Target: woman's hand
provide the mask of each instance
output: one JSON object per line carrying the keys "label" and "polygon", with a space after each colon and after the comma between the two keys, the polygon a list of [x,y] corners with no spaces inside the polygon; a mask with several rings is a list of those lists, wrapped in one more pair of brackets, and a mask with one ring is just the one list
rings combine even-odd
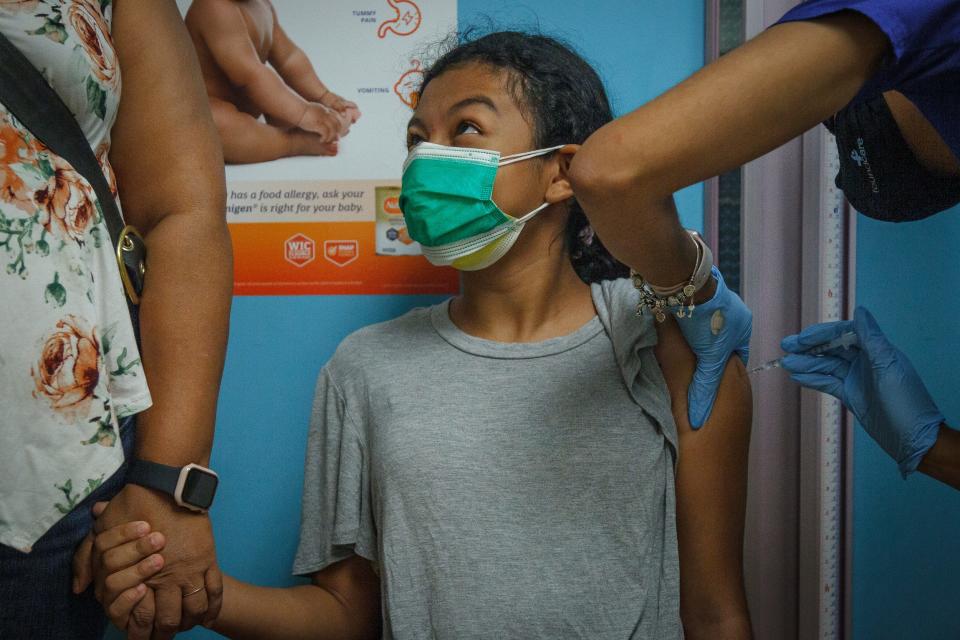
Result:
{"label": "woman's hand", "polygon": [[[870,312],[862,306],[855,309],[854,320],[818,324],[807,328],[799,334],[786,337],[781,346],[789,354],[783,360],[783,368],[790,372],[794,381],[806,387],[832,395],[851,411],[870,436],[896,461],[904,477],[915,471],[923,458],[936,443],[941,426],[945,420],[907,356],[889,342]],[[830,341],[850,331],[857,333],[857,344],[850,348],[837,348],[819,356],[807,355],[805,351]]]}
{"label": "woman's hand", "polygon": [[713,275],[716,281],[716,291],[711,299],[696,306],[692,316],[680,319],[678,323],[680,330],[697,359],[697,366],[687,392],[690,424],[694,430],[701,428],[710,416],[728,363],[732,355],[738,355],[744,363],[748,362],[750,341],[752,330],[752,313],[738,295],[727,288],[718,269],[714,266]]}
{"label": "woman's hand", "polygon": [[[75,570],[78,585],[83,589],[92,581],[96,598],[103,606],[111,622],[119,629],[126,629],[133,609],[146,596],[149,589],[144,583],[163,569],[164,559],[158,552],[166,545],[165,537],[160,532],[151,532],[149,522],[130,522],[115,526],[89,538],[85,541],[77,555],[78,561]],[[108,503],[100,502],[93,507],[93,514],[98,517],[103,513]]]}

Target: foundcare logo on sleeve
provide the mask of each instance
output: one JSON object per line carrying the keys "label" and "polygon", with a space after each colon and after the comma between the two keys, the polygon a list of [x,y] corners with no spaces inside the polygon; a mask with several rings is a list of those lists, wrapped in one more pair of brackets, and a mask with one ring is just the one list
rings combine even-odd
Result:
{"label": "foundcare logo on sleeve", "polygon": [[355,240],[326,240],[324,243],[324,258],[339,267],[344,267],[358,259],[359,255],[359,243]]}
{"label": "foundcare logo on sleeve", "polygon": [[316,256],[316,245],[313,239],[301,233],[297,233],[286,240],[284,244],[284,256],[286,261],[299,268],[313,262]]}

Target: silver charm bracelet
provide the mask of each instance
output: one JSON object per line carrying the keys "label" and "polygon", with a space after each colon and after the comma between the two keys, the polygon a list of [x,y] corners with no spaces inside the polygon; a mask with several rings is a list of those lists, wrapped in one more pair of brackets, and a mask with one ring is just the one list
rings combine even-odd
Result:
{"label": "silver charm bracelet", "polygon": [[713,256],[711,250],[696,231],[687,230],[697,249],[696,264],[688,281],[672,287],[658,287],[646,281],[642,275],[631,269],[630,274],[634,286],[640,294],[640,301],[637,306],[637,315],[643,317],[646,309],[650,311],[658,322],[665,322],[668,309],[679,306],[675,316],[680,319],[691,317],[695,308],[694,295],[709,281],[713,264]]}

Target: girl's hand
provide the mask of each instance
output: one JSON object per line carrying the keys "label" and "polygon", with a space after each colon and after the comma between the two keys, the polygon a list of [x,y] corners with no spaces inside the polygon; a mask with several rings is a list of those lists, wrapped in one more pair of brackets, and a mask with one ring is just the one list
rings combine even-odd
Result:
{"label": "girl's hand", "polygon": [[[166,542],[162,533],[150,532],[150,524],[143,522],[132,522],[116,526],[96,535],[92,542],[92,566],[95,597],[104,607],[111,622],[119,629],[126,629],[131,613],[136,605],[145,597],[149,588],[143,583],[162,569],[164,561],[158,551],[164,548]],[[98,503],[94,508],[94,516],[102,513],[108,503]]]}

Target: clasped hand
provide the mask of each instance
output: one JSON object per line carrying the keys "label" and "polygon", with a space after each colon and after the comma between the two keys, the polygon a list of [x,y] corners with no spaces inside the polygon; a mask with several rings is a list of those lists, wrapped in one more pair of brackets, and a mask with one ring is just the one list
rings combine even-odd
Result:
{"label": "clasped hand", "polygon": [[94,511],[96,518],[94,530],[79,547],[74,558],[74,591],[80,593],[93,583],[96,598],[104,607],[112,623],[135,640],[163,640],[198,624],[209,625],[219,613],[222,596],[222,577],[217,564],[210,521],[206,515],[187,511],[174,505],[169,498],[133,484],[127,486],[109,503],[98,503]]}

